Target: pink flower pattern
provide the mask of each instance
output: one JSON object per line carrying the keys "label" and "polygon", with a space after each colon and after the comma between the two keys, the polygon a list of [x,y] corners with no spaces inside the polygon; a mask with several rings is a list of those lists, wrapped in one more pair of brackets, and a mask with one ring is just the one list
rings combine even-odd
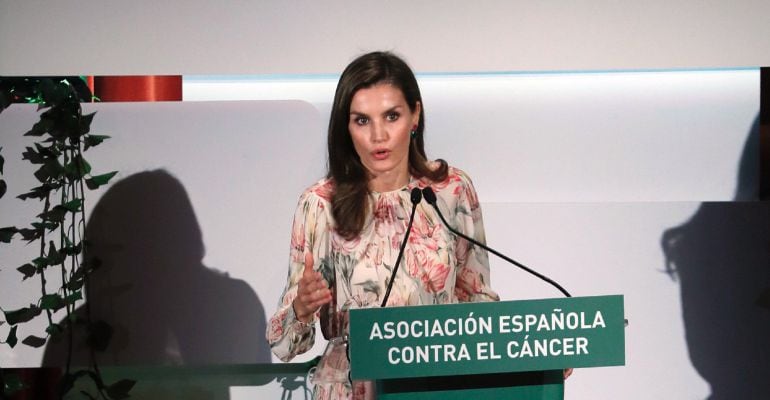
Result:
{"label": "pink flower pattern", "polygon": [[[317,268],[335,277],[337,314],[344,308],[379,306],[391,275],[406,229],[411,208],[410,194],[411,188],[431,186],[436,193],[441,211],[453,227],[483,242],[485,238],[479,203],[471,181],[462,170],[450,167],[448,178],[441,182],[412,178],[407,186],[391,192],[370,193],[368,203],[370,212],[360,236],[352,240],[346,240],[335,233],[330,204],[334,184],[329,180],[323,179],[305,191],[300,198],[295,214],[291,238],[289,272],[287,284],[277,310],[268,323],[268,341],[274,353],[286,362],[311,348],[315,339],[315,329],[297,322],[290,310],[303,269],[304,252],[311,251]],[[489,285],[489,266],[486,252],[455,239],[443,225],[434,209],[423,201],[418,206],[401,266],[395,279],[388,306],[499,300]],[[316,384],[313,397],[317,399],[338,399],[365,398],[372,395],[372,383],[354,382]]]}

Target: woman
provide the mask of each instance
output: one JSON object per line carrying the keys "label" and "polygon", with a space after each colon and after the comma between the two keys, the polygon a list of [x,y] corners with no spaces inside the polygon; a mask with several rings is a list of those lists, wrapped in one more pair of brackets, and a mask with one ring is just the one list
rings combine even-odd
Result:
{"label": "woman", "polygon": [[[406,229],[411,208],[410,190],[429,186],[435,191],[440,209],[453,227],[483,242],[484,233],[478,199],[469,177],[442,160],[428,161],[424,149],[424,109],[416,78],[405,62],[390,53],[374,52],[358,57],[342,73],[336,91],[328,131],[328,172],[326,177],[305,191],[300,198],[293,222],[288,281],[277,311],[268,325],[268,340],[274,353],[285,362],[311,348],[315,337],[314,322],[320,318],[325,337],[341,337],[347,330],[347,309],[379,306],[390,278]],[[387,304],[394,306],[499,300],[489,285],[489,267],[487,253],[450,233],[430,206],[423,201],[418,206],[410,237]],[[347,363],[327,351],[316,375],[314,397],[325,399],[363,398],[373,394],[371,383],[347,381]]]}

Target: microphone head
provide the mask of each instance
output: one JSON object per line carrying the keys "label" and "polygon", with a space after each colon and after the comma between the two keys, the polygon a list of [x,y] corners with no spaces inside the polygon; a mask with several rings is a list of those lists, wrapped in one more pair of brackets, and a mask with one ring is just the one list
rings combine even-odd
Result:
{"label": "microphone head", "polygon": [[411,201],[413,205],[417,205],[422,199],[422,193],[419,188],[416,187],[411,190]]}
{"label": "microphone head", "polygon": [[432,205],[435,205],[436,201],[436,196],[431,187],[428,186],[424,188],[423,187],[422,192],[423,196],[428,203]]}

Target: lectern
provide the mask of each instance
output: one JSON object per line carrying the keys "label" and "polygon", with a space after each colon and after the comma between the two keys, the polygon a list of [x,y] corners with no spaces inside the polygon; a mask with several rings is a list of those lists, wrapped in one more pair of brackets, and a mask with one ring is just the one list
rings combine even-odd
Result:
{"label": "lectern", "polygon": [[350,354],[352,379],[376,380],[378,399],[454,399],[491,398],[526,399],[564,399],[562,369],[625,365],[624,307],[622,295],[601,296],[403,307],[356,309],[350,311]]}

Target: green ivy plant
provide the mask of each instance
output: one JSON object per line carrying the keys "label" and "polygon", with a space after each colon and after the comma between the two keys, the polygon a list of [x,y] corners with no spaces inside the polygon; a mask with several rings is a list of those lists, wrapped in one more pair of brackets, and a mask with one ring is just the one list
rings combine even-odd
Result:
{"label": "green ivy plant", "polygon": [[[95,174],[84,156],[85,152],[107,140],[108,136],[92,134],[90,129],[95,113],[83,114],[80,101],[91,101],[91,92],[80,78],[0,78],[0,112],[15,102],[37,103],[41,118],[24,136],[32,137],[33,141],[22,154],[22,158],[33,165],[34,175],[40,185],[16,197],[22,200],[38,200],[41,204],[41,211],[27,227],[0,227],[0,242],[9,243],[17,237],[29,244],[37,244],[37,256],[17,268],[22,280],[39,279],[41,289],[40,297],[32,300],[28,306],[13,310],[1,309],[4,317],[0,324],[7,332],[4,344],[13,348],[19,344],[19,326],[36,318],[46,318],[48,326],[44,334],[28,334],[21,340],[21,344],[33,347],[43,347],[50,337],[63,334],[72,335],[76,324],[86,324],[87,329],[99,325],[99,329],[88,330],[110,333],[110,329],[104,329],[103,322],[91,321],[89,316],[77,317],[74,312],[77,304],[83,300],[89,274],[98,266],[98,261],[87,261],[88,242],[85,233],[86,210],[85,205],[86,189],[92,190],[108,183],[116,173]],[[93,355],[89,369],[71,372],[71,346],[59,392],[62,397],[72,389],[79,378],[90,377],[96,387],[98,397],[104,399],[126,398],[135,381],[124,380],[108,385],[103,382]],[[24,388],[21,380],[0,370],[0,382],[6,395]],[[0,198],[8,188],[2,179],[4,159],[0,153]],[[60,276],[61,286],[55,287],[48,283],[52,275]],[[66,311],[66,317],[57,323],[53,314],[60,310]],[[96,398],[91,394],[82,392],[87,398]]]}

